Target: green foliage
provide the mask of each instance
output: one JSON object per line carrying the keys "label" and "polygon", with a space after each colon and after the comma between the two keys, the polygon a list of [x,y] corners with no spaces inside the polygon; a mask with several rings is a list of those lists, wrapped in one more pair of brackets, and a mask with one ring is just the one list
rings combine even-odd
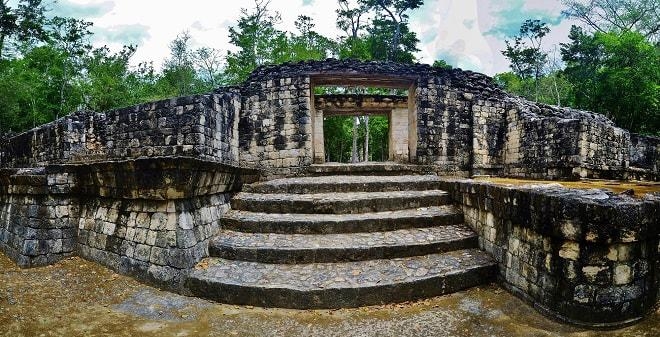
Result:
{"label": "green foliage", "polygon": [[[351,162],[352,153],[353,125],[354,116],[333,116],[324,118],[324,138],[326,162],[340,162],[347,163]],[[369,161],[386,161],[388,157],[389,125],[387,116],[369,116]],[[364,160],[364,144],[366,135],[365,120],[362,116],[359,120],[357,139],[357,144],[363,144],[358,146],[358,153],[360,160]]]}
{"label": "green foliage", "polygon": [[416,44],[419,42],[415,33],[410,31],[408,24],[409,16],[407,12],[418,8],[422,6],[424,0],[358,0],[362,7],[374,13],[375,17],[369,30],[370,36],[370,49],[372,54],[372,58],[378,60],[386,60],[405,63],[411,63],[415,60],[413,53],[417,51]]}
{"label": "green foliage", "polygon": [[131,94],[130,85],[133,83],[128,78],[130,72],[129,67],[129,61],[136,49],[132,46],[128,46],[116,54],[112,54],[107,47],[97,49],[93,50],[91,54],[86,57],[85,66],[87,73],[83,87],[84,95],[87,99],[86,104],[86,108],[96,111],[103,111],[118,107],[125,106],[135,103],[137,98]]}
{"label": "green foliage", "polygon": [[620,33],[628,31],[638,32],[652,43],[660,43],[660,5],[657,0],[591,0],[587,1],[581,0],[562,0],[567,9],[563,13],[569,16],[578,19],[596,32],[604,33],[611,32],[616,32]]}
{"label": "green foliage", "polygon": [[36,42],[48,40],[48,35],[45,28],[46,20],[45,14],[46,10],[41,0],[19,0],[17,8],[10,8],[8,0],[0,0],[0,61],[6,56],[6,52],[9,51],[14,44],[33,44]]}
{"label": "green foliage", "polygon": [[536,88],[536,80],[530,78],[524,79],[520,77],[512,72],[499,73],[494,76],[495,83],[510,93],[524,97],[530,100],[538,99],[538,102],[553,105],[572,105],[573,93],[573,86],[560,71],[556,71],[542,76],[538,79],[539,88],[537,97]]}
{"label": "green foliage", "polygon": [[[372,25],[368,29],[369,34],[367,38],[367,47],[371,55],[371,59],[376,60],[387,60],[402,63],[413,63],[415,59],[414,53],[418,51],[416,47],[418,40],[415,33],[410,31],[407,24],[402,24],[398,25],[393,21],[380,18],[374,20]],[[397,39],[397,44],[393,46],[392,43],[387,42],[398,28],[400,36]]]}
{"label": "green foliage", "polygon": [[505,39],[506,49],[500,52],[510,61],[511,68],[516,75],[521,78],[523,82],[530,78],[534,78],[534,100],[539,101],[540,91],[539,93],[540,82],[547,59],[547,54],[541,48],[542,40],[549,32],[547,25],[539,20],[526,20],[521,26],[519,34],[514,37],[513,43]]}
{"label": "green foliage", "polygon": [[575,26],[570,35],[571,42],[562,45],[562,55],[566,65],[565,74],[570,81],[575,84],[575,104],[579,107],[602,113],[614,120],[619,126],[636,132],[656,134],[660,131],[660,48],[646,40],[642,34],[628,31],[621,33],[597,33],[590,35]]}
{"label": "green foliage", "polygon": [[435,60],[433,64],[432,65],[433,68],[437,68],[441,69],[450,70],[454,68],[450,65],[444,60]]}
{"label": "green foliage", "polygon": [[279,13],[271,14],[268,8],[269,1],[263,0],[255,0],[255,7],[252,12],[243,8],[237,26],[230,27],[229,32],[230,42],[239,49],[235,52],[228,52],[226,60],[227,64],[226,69],[227,79],[231,84],[236,84],[245,80],[256,67],[267,64],[275,63],[284,59],[283,55],[286,54],[286,34],[275,27],[281,20]]}
{"label": "green foliage", "polygon": [[[316,32],[311,17],[298,16],[295,33],[279,30],[280,14],[268,11],[269,0],[254,0],[254,8],[243,9],[236,25],[229,30],[230,42],[236,47],[227,53],[207,47],[192,48],[190,35],[184,32],[170,43],[170,53],[162,69],[156,70],[150,61],[132,67],[129,62],[137,49],[129,45],[115,54],[105,47],[93,49],[90,44],[92,23],[74,18],[49,17],[42,0],[18,0],[11,7],[8,0],[0,0],[0,133],[8,131],[20,132],[81,108],[101,111],[174,96],[208,92],[220,85],[241,83],[258,66],[292,61],[315,60],[333,57],[367,60],[390,60],[405,63],[414,62],[419,40],[409,27],[409,12],[422,6],[423,0],[337,0],[337,27],[345,34],[333,40]],[[574,106],[606,114],[622,127],[642,133],[660,134],[660,75],[659,14],[656,0],[589,1],[567,0],[568,14],[586,23],[592,32],[573,27],[569,36],[570,42],[562,45],[561,52],[565,65],[551,61],[540,46],[549,29],[539,20],[527,20],[502,52],[511,62],[512,72],[495,75],[496,82],[510,92],[544,103]],[[325,125],[328,160],[350,162],[353,137],[360,146],[354,151],[364,157],[364,148],[369,147],[369,160],[381,160],[387,157],[387,119],[381,116],[360,117],[358,130],[353,136],[353,118],[328,118]],[[316,88],[317,93],[351,93],[394,94],[394,90],[379,88]],[[432,65],[437,68],[452,69],[446,62],[439,60]],[[368,122],[369,146],[364,145]]]}

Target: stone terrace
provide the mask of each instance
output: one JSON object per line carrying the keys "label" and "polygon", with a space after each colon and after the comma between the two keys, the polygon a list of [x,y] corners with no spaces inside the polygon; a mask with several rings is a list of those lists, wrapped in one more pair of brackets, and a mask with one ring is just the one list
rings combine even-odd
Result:
{"label": "stone terrace", "polygon": [[[660,139],[630,133],[599,114],[529,102],[498,89],[489,77],[474,72],[381,62],[325,60],[259,67],[241,86],[220,88],[209,94],[174,98],[106,112],[78,112],[7,139],[0,139],[0,250],[22,267],[44,266],[75,254],[118,271],[183,294],[192,294],[233,303],[304,308],[353,306],[410,300],[447,293],[497,278],[511,291],[554,318],[591,327],[610,327],[637,321],[651,311],[660,298],[659,196],[632,198],[599,191],[577,191],[542,187],[504,186],[455,178],[482,175],[553,180],[577,180],[590,178],[660,180]],[[388,116],[391,123],[389,163],[345,165],[324,163],[323,116],[358,113],[363,107]],[[366,86],[407,91],[407,96],[315,96],[316,88],[324,86]]]}

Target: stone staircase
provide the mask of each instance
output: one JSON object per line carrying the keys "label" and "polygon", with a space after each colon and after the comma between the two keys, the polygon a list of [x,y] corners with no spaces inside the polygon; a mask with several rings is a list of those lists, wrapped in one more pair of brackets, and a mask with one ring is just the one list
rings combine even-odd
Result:
{"label": "stone staircase", "polygon": [[187,285],[194,295],[232,304],[305,309],[310,308],[339,308],[409,301],[453,292],[490,281],[496,275],[496,263],[484,252],[477,249],[477,236],[470,228],[462,224],[463,216],[459,209],[450,204],[447,192],[436,189],[438,178],[432,175],[330,175],[325,172],[322,176],[282,179],[249,185],[232,200],[232,209],[223,218],[221,231],[211,241],[209,248],[210,257],[202,261],[189,277]]}

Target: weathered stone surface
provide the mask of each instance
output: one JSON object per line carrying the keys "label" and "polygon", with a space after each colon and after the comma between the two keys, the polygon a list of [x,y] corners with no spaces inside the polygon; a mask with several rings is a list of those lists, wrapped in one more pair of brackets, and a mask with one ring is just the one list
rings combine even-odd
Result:
{"label": "weathered stone surface", "polygon": [[261,213],[233,210],[226,213],[222,219],[222,226],[227,229],[253,233],[309,234],[340,233],[371,232],[385,231],[410,228],[417,228],[460,224],[463,220],[463,216],[460,210],[451,205],[371,213],[345,214],[297,214]]}
{"label": "weathered stone surface", "polygon": [[396,176],[434,173],[436,169],[433,165],[414,165],[389,162],[378,163],[372,162],[360,163],[349,165],[334,163],[318,164],[310,165],[303,174],[314,176],[341,175],[368,175],[387,176],[389,175]]}
{"label": "weathered stone surface", "polygon": [[[466,176],[483,174],[551,179],[610,178],[660,180],[660,139],[630,134],[600,114],[528,102],[499,90],[487,76],[457,69],[445,70],[423,65],[407,65],[391,63],[328,60],[259,67],[242,86],[222,88],[208,94],[169,99],[102,113],[78,112],[32,130],[0,140],[0,248],[21,266],[45,265],[75,253],[141,279],[174,288],[180,286],[193,265],[208,255],[208,241],[220,229],[222,215],[242,183],[275,176],[357,174],[374,176],[435,173]],[[227,229],[259,233],[327,233],[410,230],[458,223],[460,214],[438,211],[449,202],[449,196],[462,207],[466,221],[478,233],[480,246],[497,260],[502,278],[510,288],[552,313],[570,321],[587,325],[616,325],[639,319],[660,297],[658,225],[658,196],[638,199],[595,191],[578,192],[557,188],[503,188],[465,182],[449,182],[436,188],[434,178],[396,178],[380,183],[366,182],[369,178],[346,178],[342,187],[325,181],[262,185],[233,199],[235,208],[246,210],[226,217]],[[362,108],[392,109],[390,137],[402,138],[390,147],[390,160],[406,162],[349,166],[311,164],[324,158],[318,137],[323,115],[314,109],[318,105],[341,110],[352,97],[317,98],[313,94],[318,86],[357,85],[407,90],[408,96],[362,98]],[[264,216],[263,227],[259,229],[255,218],[263,211],[310,213],[305,215]],[[366,215],[322,215],[310,221],[311,213],[357,213],[389,210],[394,222],[383,213]],[[429,207],[416,216],[410,209]],[[395,297],[413,290],[409,284]],[[323,192],[315,196],[309,192],[315,188]]]}
{"label": "weathered stone surface", "polygon": [[250,233],[244,233],[229,231],[221,231],[210,243],[209,247],[210,255],[233,260],[252,261],[268,263],[303,263],[352,261],[423,255],[475,247],[477,243],[477,236],[471,229],[461,225],[449,225],[440,227],[408,229],[384,232],[372,232],[341,234],[322,234],[318,235],[302,234]]}
{"label": "weathered stone surface", "polygon": [[490,183],[465,180],[450,180],[440,186],[452,193],[452,199],[463,205],[464,221],[479,234],[480,247],[492,254],[499,264],[500,275],[509,289],[527,299],[548,313],[571,323],[589,326],[615,326],[639,320],[656,302],[660,280],[657,274],[636,271],[633,265],[646,266],[657,263],[660,252],[658,248],[658,224],[660,220],[660,200],[654,196],[638,199],[597,190],[573,190],[551,185],[503,186]]}
{"label": "weathered stone surface", "polygon": [[329,193],[309,194],[260,194],[241,192],[232,199],[232,208],[239,210],[249,210],[257,212],[284,213],[304,213],[327,214],[357,213],[391,211],[395,210],[443,205],[447,204],[449,197],[446,192],[439,190],[428,190],[426,191],[408,191],[374,192]]}
{"label": "weathered stone surface", "polygon": [[188,286],[195,295],[209,298],[226,303],[303,309],[308,308],[331,308],[350,307],[406,301],[419,298],[431,297],[466,288],[491,280],[494,269],[494,262],[489,256],[478,250],[461,250],[453,252],[387,260],[373,260],[354,262],[302,264],[271,264],[208,258],[208,268],[195,270],[188,280]]}
{"label": "weathered stone surface", "polygon": [[242,191],[252,193],[283,193],[294,194],[317,193],[344,192],[377,192],[400,191],[429,190],[438,189],[440,178],[435,175],[421,175],[367,176],[351,175],[349,176],[329,176],[309,177],[291,178],[270,180],[262,183],[247,185]]}

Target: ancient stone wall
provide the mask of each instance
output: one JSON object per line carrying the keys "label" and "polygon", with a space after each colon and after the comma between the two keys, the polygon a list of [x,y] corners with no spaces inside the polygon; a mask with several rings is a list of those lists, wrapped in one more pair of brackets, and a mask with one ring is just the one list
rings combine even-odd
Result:
{"label": "ancient stone wall", "polygon": [[132,275],[142,280],[160,285],[170,289],[181,290],[184,278],[197,262],[208,255],[208,241],[220,228],[219,218],[229,209],[230,194],[225,193],[186,199],[162,200],[121,200],[106,198],[98,198],[86,200],[81,203],[78,238],[79,255],[107,266],[119,272]]}
{"label": "ancient stone wall", "polygon": [[78,112],[9,139],[0,149],[0,167],[24,167],[43,166],[48,164],[121,160],[149,157],[184,156],[231,164],[238,164],[238,115],[241,108],[240,95],[236,89],[226,88],[211,94],[175,98],[102,113]]}
{"label": "ancient stone wall", "polygon": [[[361,85],[409,90],[408,109],[396,108],[394,137],[407,137],[397,147],[392,159],[433,166],[435,172],[463,176],[479,174],[547,179],[618,178],[660,179],[660,138],[637,136],[619,128],[602,115],[528,102],[503,92],[486,76],[471,72],[392,63],[326,60],[260,67],[241,87],[221,88],[212,93],[170,99],[102,113],[79,112],[7,139],[0,139],[0,249],[22,266],[45,265],[76,253],[147,281],[180,290],[181,281],[193,265],[207,254],[208,238],[219,229],[219,218],[242,183],[264,177],[298,173],[313,163],[315,157],[314,128],[323,128],[311,96],[316,85]],[[475,183],[453,182],[445,186],[463,206],[467,220],[480,235],[482,246],[498,259],[504,281],[533,302],[570,321],[597,324],[637,319],[656,300],[659,281],[658,200],[636,200],[597,194],[497,187]]]}
{"label": "ancient stone wall", "polygon": [[219,228],[219,216],[227,210],[231,193],[238,191],[245,171],[238,169],[238,118],[242,103],[239,91],[234,88],[222,88],[211,94],[177,98],[101,113],[79,112],[7,140],[0,150],[2,167],[34,167],[30,169],[4,169],[0,183],[0,248],[24,267],[49,264],[69,255],[76,254],[158,285],[179,290],[184,276],[207,252],[208,240]]}
{"label": "ancient stone wall", "polygon": [[29,267],[49,265],[75,253],[77,233],[75,222],[79,214],[78,197],[69,195],[71,187],[71,181],[68,174],[48,173],[42,168],[33,169],[0,169],[0,249],[22,267]]}
{"label": "ancient stone wall", "polygon": [[635,134],[630,134],[630,141],[629,154],[630,165],[629,169],[630,178],[649,180],[653,180],[654,174],[655,172],[656,176],[660,169],[660,138],[654,137],[648,137]]}
{"label": "ancient stone wall", "polygon": [[298,168],[310,165],[313,161],[312,138],[312,118],[311,113],[310,80],[309,76],[260,77],[257,72],[249,81],[243,89],[243,108],[241,112],[239,125],[240,135],[240,164],[245,167],[264,169],[268,171],[276,171],[283,168],[286,173],[288,168]]}
{"label": "ancient stone wall", "polygon": [[593,326],[607,326],[640,319],[655,305],[660,275],[658,268],[658,224],[660,220],[660,198],[637,199],[609,194],[600,190],[583,191],[549,187],[508,187],[471,181],[449,181],[442,188],[452,191],[453,198],[462,206],[466,222],[479,234],[480,246],[493,255],[500,265],[500,277],[509,288],[548,313],[569,322]]}

